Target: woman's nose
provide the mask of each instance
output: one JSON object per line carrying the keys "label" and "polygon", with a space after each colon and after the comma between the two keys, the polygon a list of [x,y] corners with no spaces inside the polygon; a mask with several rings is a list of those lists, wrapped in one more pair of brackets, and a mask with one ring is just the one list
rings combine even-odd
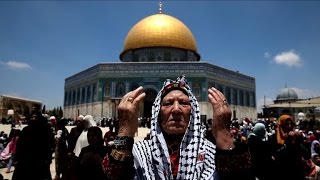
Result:
{"label": "woman's nose", "polygon": [[178,101],[175,101],[173,105],[173,109],[171,109],[175,112],[180,112],[180,105]]}

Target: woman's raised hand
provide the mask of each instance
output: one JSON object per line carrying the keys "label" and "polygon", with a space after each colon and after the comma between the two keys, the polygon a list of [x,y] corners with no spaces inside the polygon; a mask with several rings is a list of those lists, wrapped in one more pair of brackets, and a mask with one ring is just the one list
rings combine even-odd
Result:
{"label": "woman's raised hand", "polygon": [[143,100],[145,96],[145,93],[142,86],[141,86],[136,89],[132,91],[131,91],[125,95],[123,97],[121,100],[117,110],[118,110],[119,126],[119,131],[118,135],[121,136],[131,136],[133,137],[138,127],[139,106],[139,105]]}
{"label": "woman's raised hand", "polygon": [[234,148],[233,139],[233,138],[230,132],[231,116],[231,110],[225,97],[221,92],[213,87],[208,90],[208,95],[209,101],[211,104],[213,108],[212,132],[212,133],[216,140],[216,145],[221,149],[230,149]]}

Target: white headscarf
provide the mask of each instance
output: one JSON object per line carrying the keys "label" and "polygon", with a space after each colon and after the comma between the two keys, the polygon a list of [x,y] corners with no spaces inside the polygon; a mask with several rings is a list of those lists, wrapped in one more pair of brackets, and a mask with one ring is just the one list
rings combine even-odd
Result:
{"label": "white headscarf", "polygon": [[187,81],[184,76],[180,76],[176,81],[166,80],[162,88],[159,92],[152,107],[152,114],[151,127],[150,140],[141,141],[134,144],[133,152],[136,171],[136,175],[135,179],[146,179],[150,180],[159,179],[173,179],[171,164],[167,145],[159,124],[158,117],[161,105],[161,97],[164,91],[173,84],[177,85],[176,87],[181,87],[181,89],[187,92],[189,97],[192,109],[191,112],[189,124],[181,143],[179,154],[179,166],[176,179],[187,179],[191,180],[198,179],[212,179],[215,171],[215,164],[214,160],[215,152],[215,146],[209,141],[204,138],[205,127],[201,123],[199,107],[198,103],[190,88],[187,83]]}
{"label": "white headscarf", "polygon": [[76,157],[77,155],[77,158],[80,154],[82,148],[87,146],[89,145],[88,141],[87,136],[88,129],[92,126],[96,126],[96,123],[91,115],[86,115],[83,119],[83,121],[87,121],[82,123],[85,123],[89,126],[85,127],[84,128],[84,129],[78,138],[76,144],[74,151]]}
{"label": "white headscarf", "polygon": [[84,116],[83,115],[79,115],[78,118],[79,120],[83,120],[84,118]]}

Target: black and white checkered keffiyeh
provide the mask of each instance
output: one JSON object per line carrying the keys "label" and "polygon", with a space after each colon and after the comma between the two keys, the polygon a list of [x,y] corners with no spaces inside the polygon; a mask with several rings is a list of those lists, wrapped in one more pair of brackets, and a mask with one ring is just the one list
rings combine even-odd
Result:
{"label": "black and white checkered keffiyeh", "polygon": [[213,179],[213,175],[215,171],[215,164],[214,160],[215,152],[215,146],[209,141],[204,138],[205,127],[201,124],[199,106],[198,102],[192,93],[190,88],[187,83],[187,81],[184,76],[180,76],[176,81],[166,80],[162,88],[159,92],[152,107],[152,112],[151,127],[150,140],[141,141],[134,144],[133,152],[136,171],[136,175],[135,179],[146,179],[150,180],[159,179],[163,180],[164,179],[169,180],[174,179],[172,173],[169,153],[166,142],[160,127],[160,123],[158,121],[158,117],[160,109],[161,97],[166,87],[174,83],[185,83],[184,89],[188,94],[192,108],[191,112],[189,125],[182,140],[180,147],[179,169],[176,179],[186,179],[190,180],[201,179]]}

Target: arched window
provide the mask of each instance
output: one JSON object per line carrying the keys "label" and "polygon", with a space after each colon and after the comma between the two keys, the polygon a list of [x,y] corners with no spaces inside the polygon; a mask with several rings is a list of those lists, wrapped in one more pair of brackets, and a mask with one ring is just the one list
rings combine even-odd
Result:
{"label": "arched window", "polygon": [[132,83],[131,83],[130,87],[130,91],[137,89],[139,87],[138,83],[134,82]]}
{"label": "arched window", "polygon": [[255,107],[256,105],[256,101],[254,92],[251,92],[250,95],[250,103],[252,107]]}
{"label": "arched window", "polygon": [[116,97],[122,97],[124,95],[125,91],[125,85],[123,83],[119,83],[118,85],[117,83],[116,90]]}
{"label": "arched window", "polygon": [[105,82],[104,89],[104,97],[109,97],[111,93],[110,92],[110,83],[109,82]]}
{"label": "arched window", "polygon": [[231,104],[231,91],[230,87],[226,87],[225,90],[225,94],[224,94],[226,98],[228,103]]}
{"label": "arched window", "polygon": [[81,103],[85,103],[85,94],[86,96],[85,89],[87,88],[83,87],[82,88],[81,99]]}
{"label": "arched window", "polygon": [[251,106],[250,101],[250,95],[248,91],[246,91],[245,96],[245,106],[250,107]]}
{"label": "arched window", "polygon": [[193,91],[192,89],[194,95],[195,95],[196,98],[200,99],[201,95],[201,87],[200,83],[196,82],[193,82],[192,87]]}
{"label": "arched window", "polygon": [[92,84],[92,90],[93,94],[92,101],[93,102],[97,101],[98,96],[97,93],[98,95],[97,90],[97,83],[93,83],[95,84]]}
{"label": "arched window", "polygon": [[142,62],[146,62],[147,61],[147,57],[145,55],[141,55],[139,58],[139,61]]}
{"label": "arched window", "polygon": [[80,96],[81,98],[80,94],[81,90],[80,92],[80,88],[78,88],[77,91],[77,99],[76,104],[80,104]]}
{"label": "arched window", "polygon": [[64,97],[64,105],[67,106],[68,104],[68,94],[69,93],[65,92]]}
{"label": "arched window", "polygon": [[91,86],[89,86],[91,85],[87,86],[87,96],[86,99],[87,97],[86,101],[87,103],[91,102]]}
{"label": "arched window", "polygon": [[219,84],[218,83],[216,89],[220,91],[222,93],[224,93],[223,88],[223,86]]}
{"label": "arched window", "polygon": [[70,90],[68,93],[68,97],[69,101],[68,99],[68,105],[72,105],[72,92]]}
{"label": "arched window", "polygon": [[215,87],[215,83],[213,82],[208,82],[208,88]]}
{"label": "arched window", "polygon": [[235,89],[231,89],[231,95],[232,99],[231,100],[231,104],[237,105],[237,99],[238,97]]}
{"label": "arched window", "polygon": [[240,106],[244,106],[244,94],[243,90],[239,90],[239,104]]}
{"label": "arched window", "polygon": [[72,105],[75,105],[76,101],[76,90],[73,90],[72,103]]}

